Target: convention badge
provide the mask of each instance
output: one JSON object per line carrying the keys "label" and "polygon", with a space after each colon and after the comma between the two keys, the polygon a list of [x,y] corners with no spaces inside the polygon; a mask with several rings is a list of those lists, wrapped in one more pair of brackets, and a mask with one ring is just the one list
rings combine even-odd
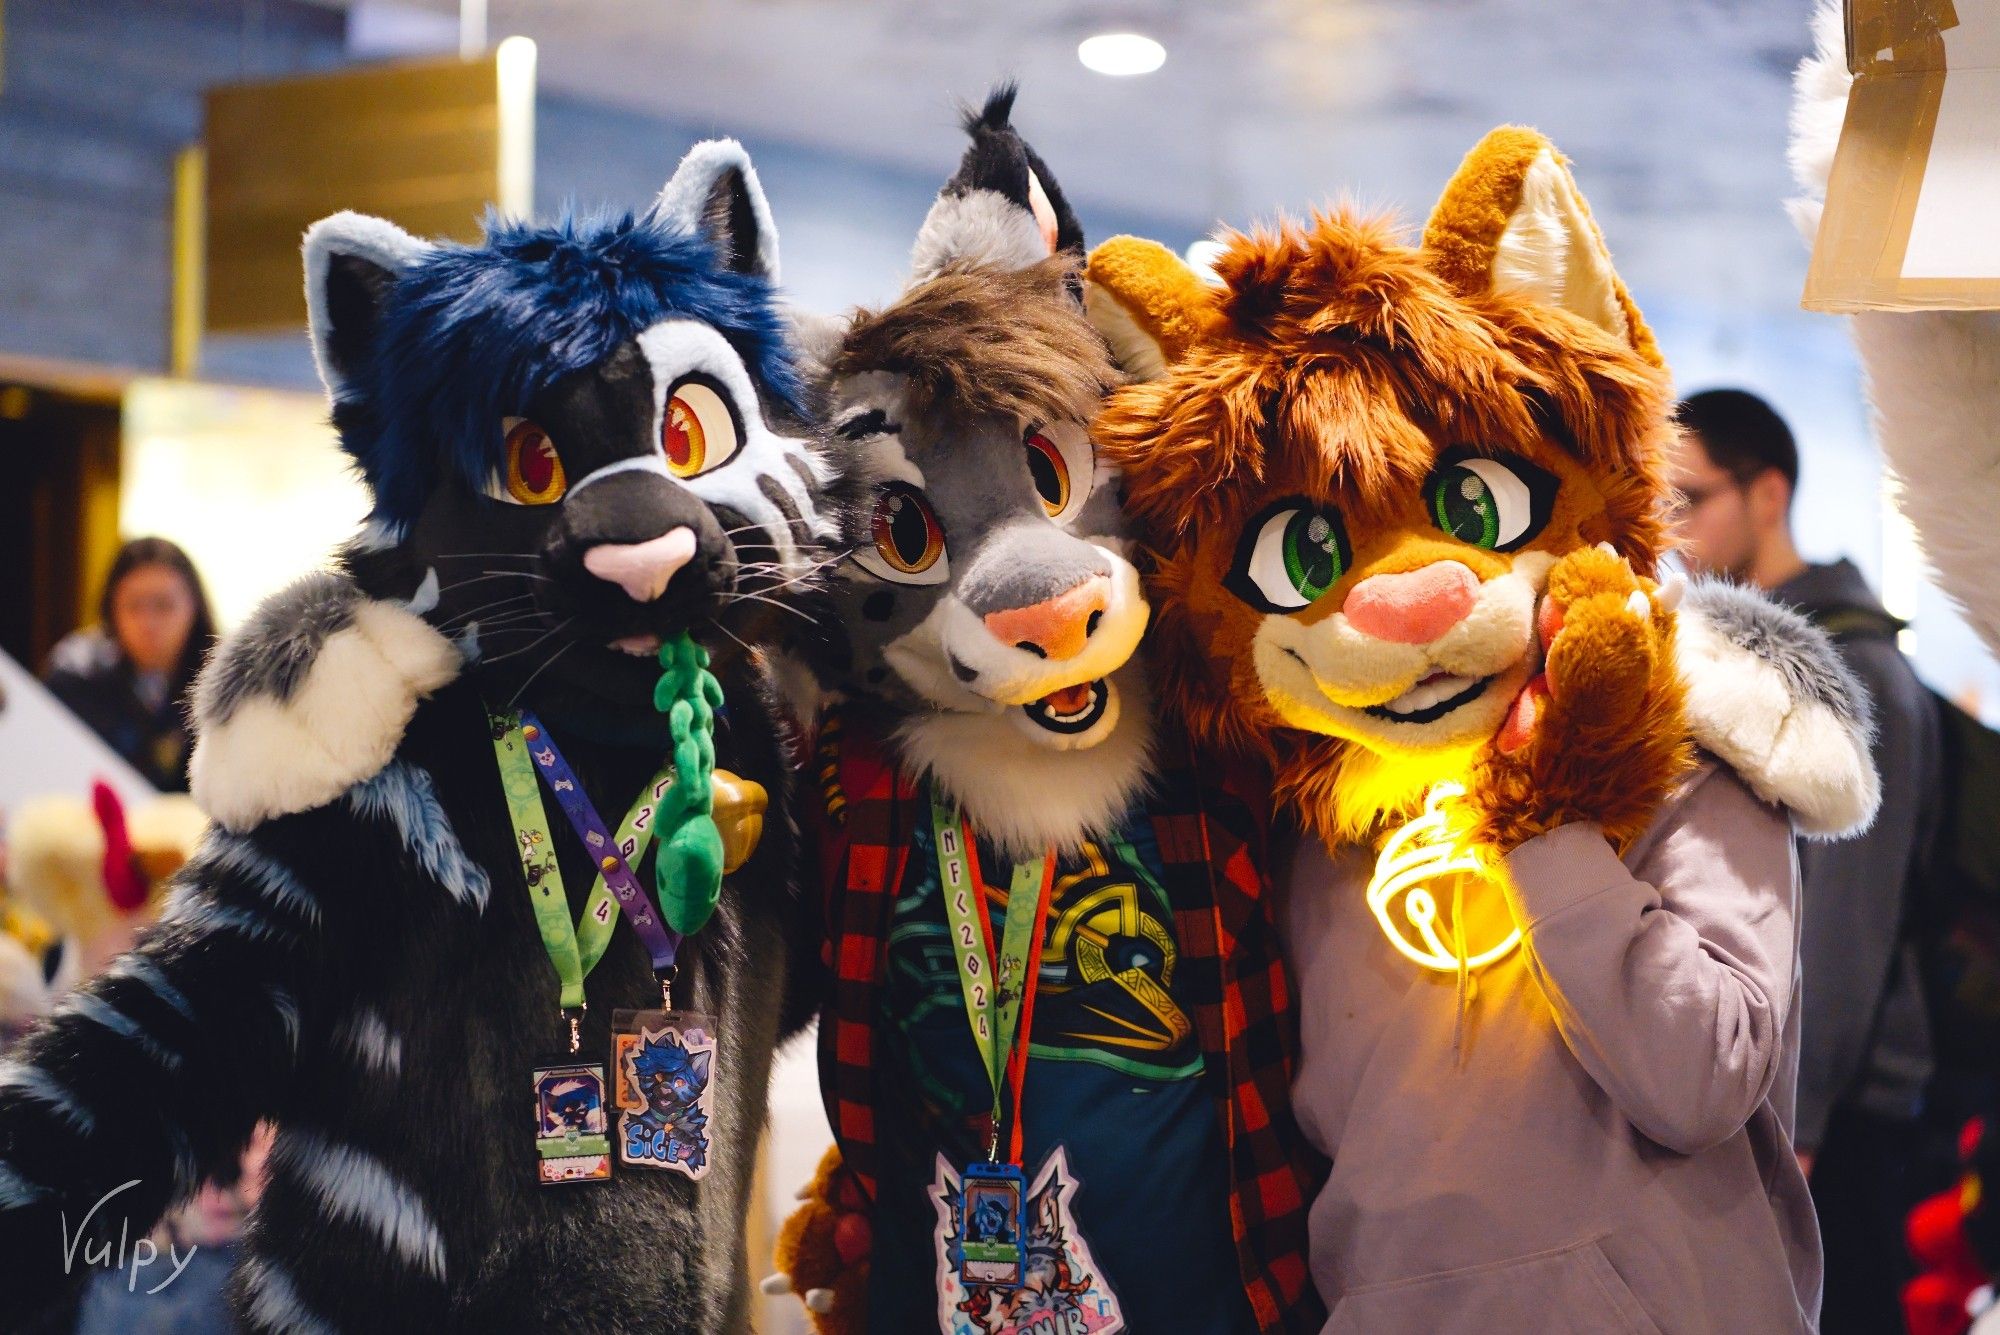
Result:
{"label": "convention badge", "polygon": [[609,1180],[612,1172],[605,1091],[605,1071],[599,1063],[578,1061],[573,1055],[565,1055],[533,1068],[539,1184],[546,1186]]}
{"label": "convention badge", "polygon": [[973,1164],[962,1177],[943,1154],[937,1154],[929,1196],[935,1210],[935,1274],[937,1329],[941,1335],[1117,1335],[1127,1329],[1120,1300],[1078,1224],[1075,1206],[1084,1184],[1069,1171],[1065,1149],[1058,1145],[1028,1179],[1021,1226],[1026,1258],[1020,1282],[1013,1286],[980,1281],[976,1269],[961,1259],[961,1239],[972,1225],[985,1231],[977,1217],[982,1208],[990,1220],[1005,1213],[1005,1201],[981,1206],[993,1199],[979,1189],[980,1178],[992,1165]]}
{"label": "convention badge", "polygon": [[1025,1282],[1027,1262],[1025,1180],[1021,1167],[1004,1162],[975,1162],[968,1165],[962,1176],[961,1228],[957,1252],[957,1269],[963,1285],[1007,1289],[1018,1288]]}
{"label": "convention badge", "polygon": [[705,1177],[710,1168],[711,1120],[716,1076],[717,1025],[712,1017],[687,1010],[615,1010],[612,1023],[613,1102],[618,1112],[617,1161],[627,1167],[678,1172],[695,1181]]}

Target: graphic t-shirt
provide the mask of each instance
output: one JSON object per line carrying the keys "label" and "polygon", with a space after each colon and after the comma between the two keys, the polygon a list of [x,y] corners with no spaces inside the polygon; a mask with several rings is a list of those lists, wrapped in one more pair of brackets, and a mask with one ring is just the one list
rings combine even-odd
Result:
{"label": "graphic t-shirt", "polygon": [[[1227,1156],[1181,972],[1172,910],[1162,885],[1161,858],[1142,809],[1123,818],[1120,835],[1060,860],[1053,880],[1022,1103],[1029,1283],[1021,1289],[961,1291],[951,1255],[958,1231],[958,1178],[967,1162],[983,1158],[991,1088],[970,1032],[954,960],[931,828],[919,822],[892,913],[881,1015],[881,1188],[875,1216],[869,1326],[878,1332],[938,1329],[954,1335],[1096,1335],[1100,1332],[1236,1335],[1256,1329],[1240,1280],[1229,1218]],[[995,943],[1002,938],[1012,868],[982,840],[977,854]]]}

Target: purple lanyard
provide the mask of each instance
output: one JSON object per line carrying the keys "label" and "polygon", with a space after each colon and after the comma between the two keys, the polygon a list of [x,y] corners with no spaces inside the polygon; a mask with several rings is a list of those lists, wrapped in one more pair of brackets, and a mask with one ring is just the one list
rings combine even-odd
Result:
{"label": "purple lanyard", "polygon": [[618,904],[648,950],[656,977],[670,979],[682,936],[665,925],[569,765],[536,715],[523,709],[520,718],[530,757],[578,836],[582,839]]}

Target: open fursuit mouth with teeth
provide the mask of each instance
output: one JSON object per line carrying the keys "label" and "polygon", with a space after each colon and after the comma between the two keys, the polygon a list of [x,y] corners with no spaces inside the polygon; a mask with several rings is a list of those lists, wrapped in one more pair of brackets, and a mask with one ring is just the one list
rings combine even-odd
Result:
{"label": "open fursuit mouth with teeth", "polygon": [[1492,677],[1475,678],[1442,672],[1433,672],[1423,678],[1407,691],[1383,704],[1366,707],[1366,714],[1398,722],[1429,723],[1478,698],[1492,681]]}
{"label": "open fursuit mouth with teeth", "polygon": [[1110,694],[1107,682],[1101,678],[1058,689],[1022,707],[1030,719],[1042,727],[1057,733],[1081,733],[1095,725],[1105,712]]}

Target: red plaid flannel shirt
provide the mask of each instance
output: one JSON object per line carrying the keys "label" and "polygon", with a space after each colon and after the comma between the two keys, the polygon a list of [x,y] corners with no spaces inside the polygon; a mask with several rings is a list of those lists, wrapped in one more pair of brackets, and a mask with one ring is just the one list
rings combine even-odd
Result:
{"label": "red plaid flannel shirt", "polygon": [[[1307,1272],[1307,1212],[1325,1165],[1302,1139],[1288,1098],[1298,1042],[1291,985],[1277,942],[1262,868],[1267,833],[1260,803],[1243,799],[1250,787],[1210,762],[1197,773],[1190,752],[1187,772],[1156,785],[1168,797],[1152,802],[1151,822],[1163,861],[1184,968],[1193,969],[1195,1021],[1205,1054],[1206,1087],[1216,1094],[1229,1152],[1231,1221],[1245,1293],[1264,1334],[1318,1332],[1326,1315]],[[876,1140],[878,1011],[891,909],[901,883],[913,824],[927,818],[916,786],[881,749],[834,715],[822,727],[815,765],[826,801],[807,804],[820,858],[821,1079],[824,1104],[847,1165],[872,1200],[879,1172]]]}

